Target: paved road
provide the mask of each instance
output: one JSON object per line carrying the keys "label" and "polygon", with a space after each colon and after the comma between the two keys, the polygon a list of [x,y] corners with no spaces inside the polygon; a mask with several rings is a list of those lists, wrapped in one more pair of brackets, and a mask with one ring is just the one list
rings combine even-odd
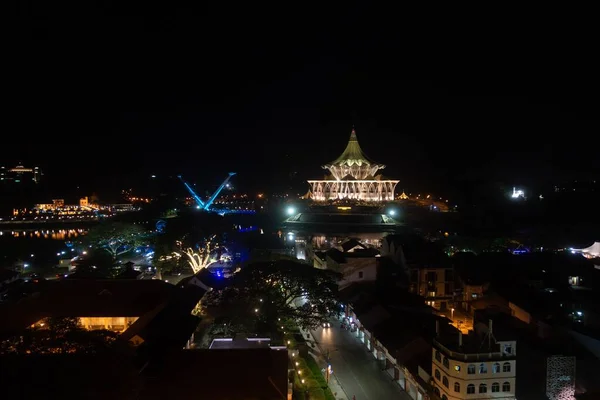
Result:
{"label": "paved road", "polygon": [[348,331],[340,328],[340,323],[336,320],[329,329],[320,328],[312,332],[314,337],[325,354],[329,349],[329,356],[333,370],[340,384],[350,399],[355,396],[356,400],[391,400],[395,399],[410,400],[410,396],[400,388],[398,384],[393,382],[391,376],[382,370],[377,360],[367,352],[366,347]]}

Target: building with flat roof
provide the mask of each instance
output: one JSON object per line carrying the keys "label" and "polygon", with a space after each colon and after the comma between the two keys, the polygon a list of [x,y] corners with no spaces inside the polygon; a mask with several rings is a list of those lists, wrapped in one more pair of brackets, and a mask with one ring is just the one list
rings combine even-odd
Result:
{"label": "building with flat roof", "polygon": [[283,350],[287,350],[287,346],[271,346],[271,338],[248,337],[244,335],[238,334],[232,338],[215,338],[210,344],[209,349],[217,350],[222,349],[246,349],[267,348]]}
{"label": "building with flat roof", "polygon": [[219,400],[242,399],[291,400],[291,391],[289,391],[288,366],[288,350],[275,350],[267,348],[235,348],[233,349],[204,349],[184,350],[170,353],[158,359],[150,361],[142,373],[146,382],[139,395],[144,399],[201,399]]}
{"label": "building with flat roof", "polygon": [[432,342],[432,364],[433,390],[442,400],[491,399],[515,400],[517,349],[517,341],[513,338],[495,334],[493,328],[493,321],[489,320],[487,325],[477,323],[473,334],[463,335],[460,331],[449,325],[441,327],[439,321],[436,325],[436,336]]}

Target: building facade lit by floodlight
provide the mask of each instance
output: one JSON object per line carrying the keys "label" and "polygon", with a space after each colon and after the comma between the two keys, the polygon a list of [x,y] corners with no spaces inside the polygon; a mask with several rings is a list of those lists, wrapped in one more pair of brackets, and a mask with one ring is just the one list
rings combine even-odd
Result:
{"label": "building facade lit by floodlight", "polygon": [[309,197],[316,201],[342,200],[343,199],[374,202],[383,201],[393,201],[395,188],[399,181],[385,179],[377,172],[385,168],[385,165],[374,162],[365,156],[358,142],[355,130],[353,129],[348,143],[342,155],[333,161],[321,167],[328,170],[330,175],[325,180],[309,180],[310,189]]}
{"label": "building facade lit by floodlight", "polygon": [[514,199],[525,198],[525,194],[524,191],[515,187],[513,187],[513,191],[510,197]]}

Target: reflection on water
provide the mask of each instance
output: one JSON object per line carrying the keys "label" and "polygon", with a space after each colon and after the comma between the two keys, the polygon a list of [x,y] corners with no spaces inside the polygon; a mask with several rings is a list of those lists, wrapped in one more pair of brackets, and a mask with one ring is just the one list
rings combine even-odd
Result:
{"label": "reflection on water", "polygon": [[343,236],[328,236],[319,234],[312,236],[312,244],[315,249],[322,250],[326,250],[330,248],[337,247],[343,243],[350,239],[356,239],[361,243],[370,247],[380,248],[382,244],[382,239],[388,234],[384,233],[359,233],[355,234],[350,234]]}
{"label": "reflection on water", "polygon": [[62,240],[73,239],[86,234],[88,230],[86,229],[52,229],[48,230],[20,230],[4,231],[0,231],[0,236],[6,237],[19,238],[36,238],[43,239]]}
{"label": "reflection on water", "polygon": [[326,251],[332,248],[336,248],[340,249],[342,244],[351,239],[355,239],[365,246],[380,249],[382,245],[382,240],[388,233],[359,233],[337,234],[326,235],[319,233],[297,232],[287,232],[286,237],[288,244],[293,245],[296,257],[301,260],[313,259],[314,251]]}

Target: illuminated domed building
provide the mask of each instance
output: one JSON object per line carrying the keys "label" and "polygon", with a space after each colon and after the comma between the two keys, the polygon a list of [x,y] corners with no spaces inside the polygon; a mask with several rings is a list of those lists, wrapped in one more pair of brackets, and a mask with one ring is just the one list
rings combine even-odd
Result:
{"label": "illuminated domed building", "polygon": [[328,170],[330,174],[325,180],[309,180],[310,188],[310,198],[315,201],[344,200],[353,200],[371,202],[393,201],[395,188],[399,181],[385,179],[378,172],[386,166],[375,162],[365,156],[358,142],[355,129],[353,129],[348,143],[343,153],[335,160],[321,167]]}

